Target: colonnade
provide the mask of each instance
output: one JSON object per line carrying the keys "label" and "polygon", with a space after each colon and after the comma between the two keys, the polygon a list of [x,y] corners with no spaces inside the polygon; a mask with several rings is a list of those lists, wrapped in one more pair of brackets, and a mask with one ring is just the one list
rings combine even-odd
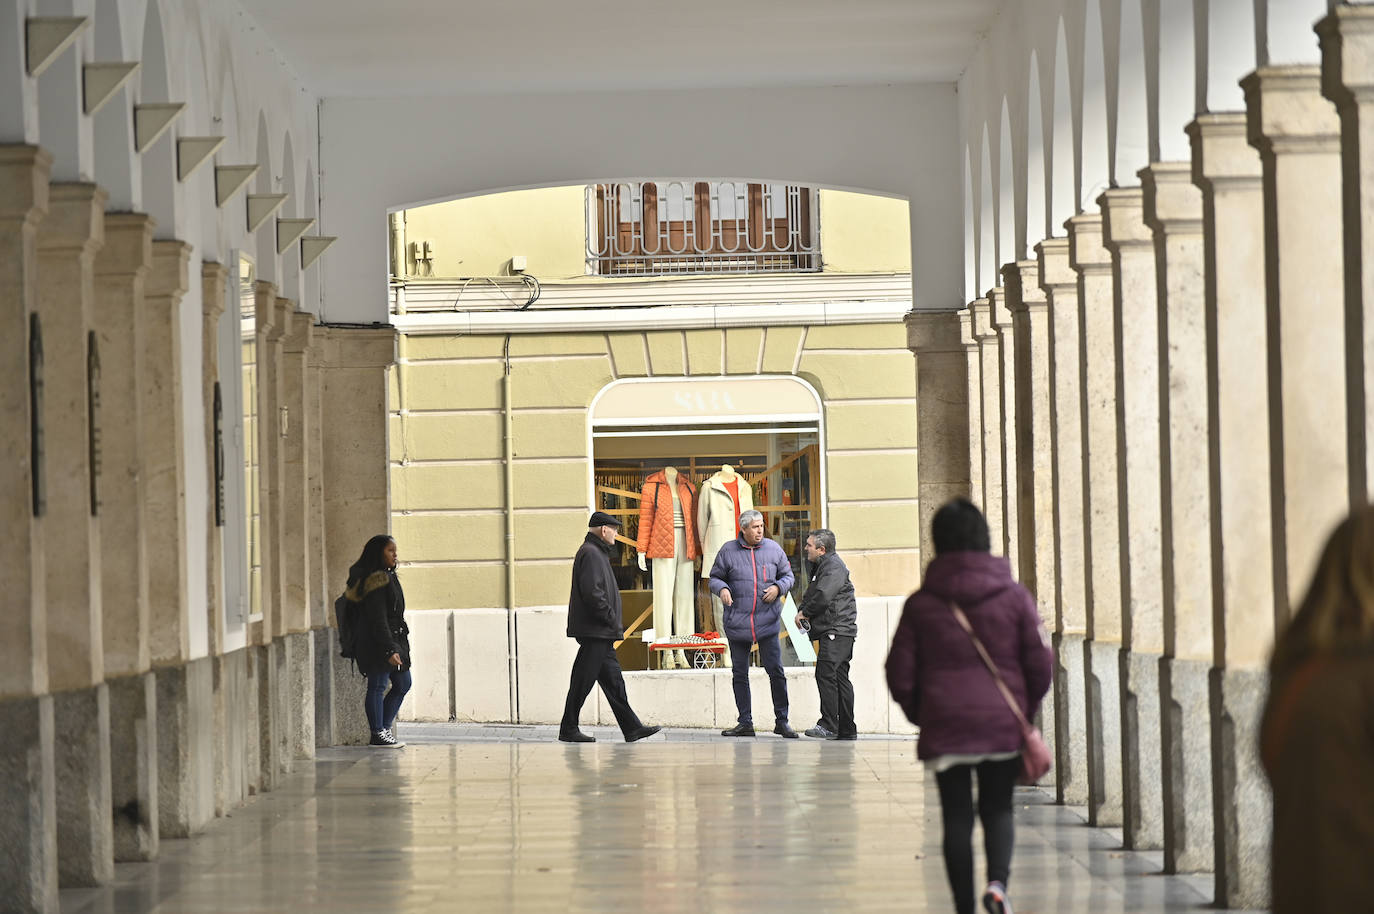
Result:
{"label": "colonnade", "polygon": [[1059,802],[1085,805],[1091,825],[1121,827],[1127,849],[1163,849],[1166,872],[1214,871],[1217,903],[1224,907],[1263,907],[1268,896],[1269,797],[1257,756],[1257,723],[1267,691],[1267,652],[1306,588],[1329,530],[1370,495],[1374,393],[1374,281],[1371,277],[1374,153],[1367,136],[1374,84],[1374,7],[1341,5],[1318,24],[1322,66],[1262,66],[1243,80],[1245,111],[1200,114],[1187,128],[1192,159],[1149,164],[1133,186],[1111,187],[1024,260],[1002,266],[1002,282],[956,313],[912,315],[908,326],[921,377],[938,367],[965,381],[967,412],[934,409],[922,391],[920,420],[940,422],[944,433],[921,436],[967,457],[968,491],[988,514],[995,545],[1036,593],[1058,655],[1053,693],[1044,711],[1056,745],[1055,788]]}
{"label": "colonnade", "polygon": [[[223,482],[244,467],[224,461],[224,444],[241,422],[224,411],[223,379],[236,384],[241,323],[237,266],[199,260],[199,277],[192,275],[193,247],[177,239],[155,239],[155,220],[143,213],[106,211],[106,193],[93,183],[50,181],[51,155],[37,146],[0,145],[0,309],[0,443],[0,523],[8,550],[0,577],[8,608],[0,617],[0,765],[8,784],[0,799],[0,874],[8,911],[56,911],[58,887],[98,885],[112,878],[114,862],[153,859],[164,839],[186,837],[277,781],[317,747],[365,739],[359,679],[337,663],[328,603],[365,537],[388,527],[385,371],[395,360],[392,328],[321,326],[266,281],[253,288],[250,334],[258,344],[257,435],[261,479],[252,496],[260,506],[261,614],[240,625],[240,606],[226,606],[226,580],[248,574],[240,545],[244,518],[228,519]],[[201,389],[188,389],[183,379],[183,298],[193,282],[201,284]],[[186,466],[192,455],[204,457],[212,490],[189,499]],[[203,566],[187,561],[191,535],[207,538]],[[184,428],[192,398],[203,403],[204,429]]]}

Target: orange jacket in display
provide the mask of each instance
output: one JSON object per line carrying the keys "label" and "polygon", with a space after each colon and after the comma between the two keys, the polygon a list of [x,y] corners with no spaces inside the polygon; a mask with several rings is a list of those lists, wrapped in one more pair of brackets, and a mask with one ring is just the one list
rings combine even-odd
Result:
{"label": "orange jacket in display", "polygon": [[[664,471],[660,470],[647,478],[641,491],[640,512],[636,550],[649,558],[673,558],[675,551],[672,496]],[[679,473],[677,483],[678,494],[684,517],[684,530],[688,559],[700,558],[701,550],[695,522],[696,496],[695,488]]]}

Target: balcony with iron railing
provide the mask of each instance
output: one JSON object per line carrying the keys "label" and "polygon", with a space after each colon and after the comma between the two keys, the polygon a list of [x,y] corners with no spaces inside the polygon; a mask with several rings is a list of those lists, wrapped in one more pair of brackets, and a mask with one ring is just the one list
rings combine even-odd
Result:
{"label": "balcony with iron railing", "polygon": [[818,195],[812,188],[796,185],[723,181],[664,180],[591,185],[586,188],[587,224],[587,262],[589,274],[605,276],[638,276],[820,272],[821,266],[818,220]]}

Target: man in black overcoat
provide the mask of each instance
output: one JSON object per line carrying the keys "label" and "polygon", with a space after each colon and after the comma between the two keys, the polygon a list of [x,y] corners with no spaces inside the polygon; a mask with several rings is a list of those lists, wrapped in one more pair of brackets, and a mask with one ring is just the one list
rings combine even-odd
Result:
{"label": "man in black overcoat", "polygon": [[629,705],[622,671],[615,653],[615,642],[623,637],[621,598],[610,560],[620,522],[604,512],[596,511],[590,517],[588,534],[574,557],[568,615],[567,636],[577,640],[579,649],[573,664],[569,688],[558,738],[565,742],[594,742],[595,738],[580,731],[578,721],[581,709],[594,684],[600,684],[627,742],[639,741],[660,731],[661,727],[644,725]]}

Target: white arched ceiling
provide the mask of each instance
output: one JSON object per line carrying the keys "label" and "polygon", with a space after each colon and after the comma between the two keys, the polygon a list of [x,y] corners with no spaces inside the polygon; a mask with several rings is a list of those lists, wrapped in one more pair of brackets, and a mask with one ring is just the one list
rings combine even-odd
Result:
{"label": "white arched ceiling", "polygon": [[1014,262],[1020,258],[1016,215],[1016,171],[1008,102],[1004,95],[1001,106],[998,152],[999,160],[998,175],[997,256],[994,272],[995,285],[1002,285],[1001,269],[1005,264]]}
{"label": "white arched ceiling", "polygon": [[[290,131],[285,134],[284,145],[280,168],[280,192],[288,195],[280,214],[283,218],[300,216],[303,212],[301,208],[295,174],[295,158]],[[280,255],[281,263],[281,296],[300,303],[299,241],[284,254]]]}
{"label": "white arched ceiling", "polygon": [[[41,144],[53,156],[51,180],[69,182],[90,180],[93,174],[93,157],[90,119],[84,115],[82,85],[82,66],[92,43],[89,27],[38,77],[38,119]],[[93,12],[88,1],[55,0],[45,5],[44,14],[52,16],[91,16]]]}
{"label": "white arched ceiling", "polygon": [[964,301],[971,301],[979,296],[976,249],[976,227],[974,211],[974,176],[971,150],[965,143],[963,159],[964,239]]}
{"label": "white arched ceiling", "polygon": [[[256,257],[256,279],[276,284],[279,280],[277,265],[279,260],[275,250],[275,217],[270,217],[255,232],[253,244]],[[255,183],[255,192],[260,194],[277,193],[274,166],[265,112],[260,111],[257,118],[256,161],[259,167]]]}
{"label": "white arched ceiling", "polygon": [[980,195],[978,286],[980,296],[998,284],[996,278],[996,227],[991,157],[988,129],[985,122],[982,131],[979,181]]}
{"label": "white arched ceiling", "polygon": [[1039,60],[1036,51],[1032,49],[1029,60],[1027,86],[1027,137],[1026,180],[1022,183],[1026,188],[1026,210],[1024,243],[1020,246],[1023,252],[1028,251],[1035,243],[1051,234],[1047,219],[1048,195],[1051,184],[1047,170],[1047,158],[1044,146],[1045,130]]}
{"label": "white arched ceiling", "polygon": [[1237,40],[1237,36],[1256,35],[1255,0],[1211,0],[1207,3],[1202,28],[1201,43],[1205,49],[1204,58],[1199,69],[1204,75],[1205,112],[1244,112],[1246,103],[1238,82],[1257,67],[1257,42]]}
{"label": "white arched ceiling", "polygon": [[[92,118],[92,133],[94,180],[109,194],[106,206],[109,211],[141,211],[141,175],[134,162],[133,120],[131,115],[132,95],[127,84],[116,92]],[[94,25],[94,55],[98,62],[117,62],[125,59],[124,42],[118,3],[104,2],[96,5]]]}
{"label": "white arched ceiling", "polygon": [[1051,235],[1059,235],[1065,222],[1078,212],[1075,163],[1077,155],[1070,78],[1070,61],[1064,20],[1060,18],[1056,31],[1053,65],[1052,106],[1052,131],[1049,149],[1051,178],[1049,219]]}
{"label": "white arched ceiling", "polygon": [[37,103],[35,81],[28,77],[26,59],[25,34],[27,11],[22,3],[11,3],[0,9],[0,144],[37,144],[38,138]]}
{"label": "white arched ceiling", "polygon": [[1112,166],[1111,179],[1114,186],[1137,184],[1137,172],[1151,162],[1148,131],[1149,125],[1145,54],[1141,0],[1121,0],[1118,39],[1118,66],[1116,72],[1116,122],[1115,141],[1112,151]]}
{"label": "white arched ceiling", "polygon": [[1156,136],[1151,139],[1152,158],[1157,161],[1191,161],[1191,148],[1185,129],[1197,112],[1198,90],[1194,4],[1189,0],[1147,0],[1146,9],[1156,8],[1149,14],[1157,25],[1156,53],[1151,53],[1147,60],[1157,60],[1157,103],[1151,106],[1156,113],[1152,120]]}
{"label": "white arched ceiling", "polygon": [[1262,38],[1258,50],[1260,65],[1316,64],[1320,62],[1320,51],[1313,27],[1318,20],[1324,17],[1330,5],[1326,0],[1257,0],[1263,18],[1256,23],[1264,27],[1258,32]]}
{"label": "white arched ceiling", "polygon": [[[177,130],[175,125],[141,154],[140,169],[144,211],[155,219],[155,238],[171,239],[177,236],[175,135]],[[163,103],[185,100],[170,98],[170,85],[168,59],[162,20],[157,0],[149,0],[146,9],[141,47],[141,62],[139,80],[139,100],[144,103]]]}
{"label": "white arched ceiling", "polygon": [[1108,145],[1108,105],[1102,24],[1098,0],[1087,0],[1083,37],[1083,99],[1081,137],[1081,161],[1079,211],[1093,207],[1098,196],[1110,186],[1110,167]]}

